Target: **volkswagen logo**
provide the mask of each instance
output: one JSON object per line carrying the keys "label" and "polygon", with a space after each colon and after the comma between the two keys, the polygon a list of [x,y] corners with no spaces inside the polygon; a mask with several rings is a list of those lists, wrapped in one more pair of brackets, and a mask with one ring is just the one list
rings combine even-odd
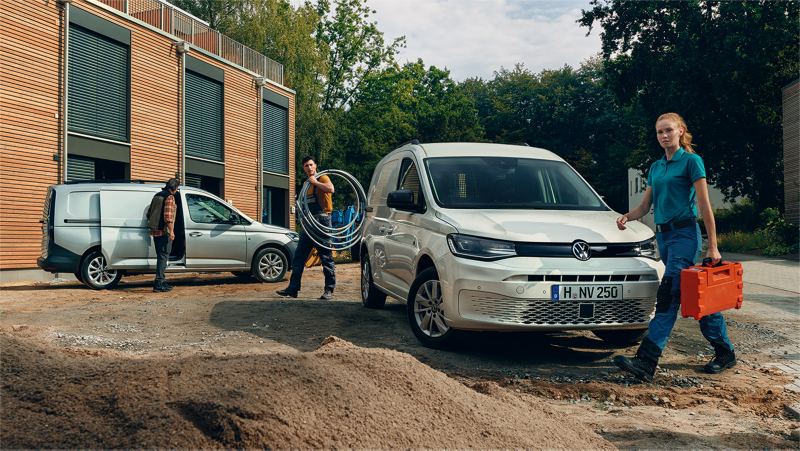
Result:
{"label": "volkswagen logo", "polygon": [[572,251],[574,255],[578,260],[582,261],[586,261],[590,259],[591,255],[591,248],[587,242],[583,241],[575,241],[572,246]]}

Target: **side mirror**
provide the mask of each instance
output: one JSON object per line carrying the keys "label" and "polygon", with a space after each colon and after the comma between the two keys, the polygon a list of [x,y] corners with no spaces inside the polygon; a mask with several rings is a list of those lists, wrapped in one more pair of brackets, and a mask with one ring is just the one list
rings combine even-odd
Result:
{"label": "side mirror", "polygon": [[228,222],[236,224],[240,224],[241,222],[241,220],[237,213],[231,212],[228,219]]}
{"label": "side mirror", "polygon": [[420,206],[414,202],[414,196],[412,191],[408,189],[403,189],[390,192],[387,197],[387,207],[405,211],[416,212],[420,211]]}

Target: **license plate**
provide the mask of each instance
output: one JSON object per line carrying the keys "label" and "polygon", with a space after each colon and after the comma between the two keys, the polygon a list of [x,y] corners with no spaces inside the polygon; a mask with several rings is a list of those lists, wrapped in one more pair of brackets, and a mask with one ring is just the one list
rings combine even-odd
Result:
{"label": "license plate", "polygon": [[551,299],[554,301],[565,300],[622,300],[622,285],[552,285],[551,292]]}

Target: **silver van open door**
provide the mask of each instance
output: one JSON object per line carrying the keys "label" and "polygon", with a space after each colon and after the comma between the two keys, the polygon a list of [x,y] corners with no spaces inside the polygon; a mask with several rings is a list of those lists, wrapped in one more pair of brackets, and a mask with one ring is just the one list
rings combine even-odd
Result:
{"label": "silver van open door", "polygon": [[100,195],[101,237],[102,250],[106,258],[109,269],[155,269],[157,257],[154,245],[147,226],[147,211],[155,192],[131,186],[101,188]]}

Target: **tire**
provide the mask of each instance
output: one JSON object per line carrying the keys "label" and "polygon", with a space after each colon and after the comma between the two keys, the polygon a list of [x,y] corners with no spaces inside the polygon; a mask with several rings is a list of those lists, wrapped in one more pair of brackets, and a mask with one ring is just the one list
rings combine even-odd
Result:
{"label": "tire", "polygon": [[383,308],[385,304],[387,295],[381,291],[374,285],[371,270],[371,265],[368,256],[364,255],[361,265],[361,291],[362,303],[366,308],[375,309]]}
{"label": "tire", "polygon": [[360,256],[361,252],[360,244],[355,244],[357,245],[352,246],[350,250],[351,252],[351,259],[354,263],[360,260]]}
{"label": "tire", "polygon": [[93,289],[97,290],[110,289],[116,286],[122,278],[122,271],[116,270],[108,270],[105,258],[101,251],[94,251],[87,256],[82,262],[80,272],[83,283]]}
{"label": "tire", "polygon": [[592,330],[593,334],[602,340],[610,344],[616,345],[627,346],[640,342],[647,335],[648,329],[643,329],[606,330],[602,329],[596,330]]}
{"label": "tire", "polygon": [[252,269],[252,274],[260,281],[266,283],[273,283],[281,281],[287,272],[288,266],[288,261],[284,253],[277,249],[273,248],[264,248],[257,253],[253,260]]}
{"label": "tire", "polygon": [[83,284],[85,284],[85,281],[84,283],[83,278],[80,269],[79,270],[79,271],[73,273],[77,280],[78,281]]}
{"label": "tire", "polygon": [[254,276],[254,274],[250,271],[232,271],[232,274],[238,278],[243,279],[248,279]]}
{"label": "tire", "polygon": [[446,325],[443,314],[442,303],[441,287],[437,271],[434,266],[421,272],[417,277],[411,287],[407,304],[407,314],[410,325],[414,334],[423,346],[436,349],[449,349],[457,345],[463,332],[452,328]]}

